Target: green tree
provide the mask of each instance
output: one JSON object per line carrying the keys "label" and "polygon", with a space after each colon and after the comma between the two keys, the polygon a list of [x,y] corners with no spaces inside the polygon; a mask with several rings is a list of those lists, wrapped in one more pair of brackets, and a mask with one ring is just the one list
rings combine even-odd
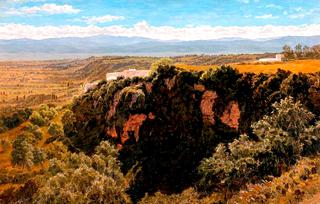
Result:
{"label": "green tree", "polygon": [[158,60],[151,64],[150,71],[151,74],[156,73],[159,67],[172,66],[173,64],[173,60],[170,58],[162,58]]}
{"label": "green tree", "polygon": [[298,57],[298,59],[302,57],[303,55],[303,48],[301,44],[297,44],[295,47],[295,55],[297,59]]}
{"label": "green tree", "polygon": [[48,133],[53,136],[63,136],[63,131],[61,126],[54,122],[53,122],[51,123],[50,124],[48,129]]}
{"label": "green tree", "polygon": [[102,142],[98,148],[95,154],[90,157],[82,153],[79,154],[71,153],[68,156],[61,160],[56,159],[50,160],[50,164],[48,172],[43,181],[43,183],[34,197],[34,203],[77,203],[81,204],[88,203],[130,203],[130,199],[125,192],[127,186],[123,175],[120,170],[119,162],[116,157],[117,153],[114,147],[107,142]]}
{"label": "green tree", "polygon": [[64,132],[66,135],[70,135],[73,132],[74,128],[74,124],[76,121],[76,119],[73,112],[69,109],[65,111],[62,117],[63,128]]}
{"label": "green tree", "polygon": [[67,147],[61,142],[59,141],[54,141],[47,146],[46,150],[46,154],[49,160],[55,158],[59,160],[63,160],[67,155],[68,151]]}
{"label": "green tree", "polygon": [[269,174],[278,175],[288,166],[294,164],[304,151],[307,153],[314,153],[318,151],[320,135],[320,127],[311,125],[314,118],[313,114],[305,109],[300,102],[294,102],[293,98],[289,97],[273,104],[274,110],[270,116],[266,116],[256,123],[252,125],[253,132],[258,139],[252,141],[247,135],[242,135],[237,139],[227,145],[223,144],[218,145],[212,157],[202,160],[198,170],[201,176],[200,187],[206,190],[212,190],[224,187],[228,189],[237,189],[245,183],[249,181],[253,181],[258,177],[262,177]]}
{"label": "green tree", "polygon": [[13,149],[11,153],[11,161],[13,165],[16,165],[24,167],[30,168],[32,167],[34,163],[33,162],[34,157],[33,156],[33,146],[29,143],[28,138],[23,135],[19,135],[14,141],[12,145]]}
{"label": "green tree", "polygon": [[51,120],[56,116],[57,112],[54,107],[49,108],[49,106],[44,104],[45,105],[41,105],[39,108],[39,112],[42,117],[46,120]]}
{"label": "green tree", "polygon": [[312,57],[312,52],[309,46],[304,46],[302,51],[303,53],[303,57],[308,58]]}
{"label": "green tree", "polygon": [[43,135],[38,125],[33,125],[32,123],[28,122],[23,129],[25,131],[30,133],[34,135],[35,139],[38,141],[42,139],[43,137]]}
{"label": "green tree", "polygon": [[285,58],[288,59],[293,59],[294,57],[294,52],[289,45],[284,45],[282,49],[283,49],[283,53]]}
{"label": "green tree", "polygon": [[43,149],[36,147],[35,147],[32,152],[33,154],[33,162],[35,165],[42,164],[43,164],[46,158],[46,154]]}
{"label": "green tree", "polygon": [[29,119],[30,119],[30,120],[34,125],[43,126],[47,124],[47,120],[42,117],[39,112],[35,111],[33,111]]}

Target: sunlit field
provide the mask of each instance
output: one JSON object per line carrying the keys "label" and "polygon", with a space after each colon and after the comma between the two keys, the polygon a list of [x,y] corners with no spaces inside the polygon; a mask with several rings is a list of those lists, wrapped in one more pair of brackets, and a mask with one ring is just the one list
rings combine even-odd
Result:
{"label": "sunlit field", "polygon": [[[279,69],[288,70],[295,73],[300,73],[298,72],[306,73],[310,73],[319,72],[320,70],[320,60],[295,60],[293,61],[286,62],[272,63],[263,63],[253,62],[234,64],[227,64],[233,67],[238,69],[241,72],[268,73],[274,73]],[[215,68],[218,67],[213,65],[207,66],[198,66],[182,64],[176,64],[176,66],[182,68],[193,71],[200,71],[207,70],[211,68]]]}

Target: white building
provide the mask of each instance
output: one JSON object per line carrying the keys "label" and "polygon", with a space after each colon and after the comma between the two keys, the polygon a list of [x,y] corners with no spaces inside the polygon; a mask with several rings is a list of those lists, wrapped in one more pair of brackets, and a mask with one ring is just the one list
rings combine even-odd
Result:
{"label": "white building", "polygon": [[259,62],[281,62],[283,57],[283,55],[281,54],[277,54],[275,58],[265,58],[259,59]]}
{"label": "white building", "polygon": [[119,77],[129,78],[138,77],[144,77],[148,76],[148,75],[150,71],[148,70],[144,70],[128,69],[130,70],[125,70],[121,72],[117,72],[107,73],[106,76],[106,80],[108,81],[117,79]]}

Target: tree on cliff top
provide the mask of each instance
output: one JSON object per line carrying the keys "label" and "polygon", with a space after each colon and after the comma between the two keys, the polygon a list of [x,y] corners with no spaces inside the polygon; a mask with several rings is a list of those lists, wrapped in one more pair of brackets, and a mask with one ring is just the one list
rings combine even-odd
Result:
{"label": "tree on cliff top", "polygon": [[151,75],[156,72],[157,72],[157,69],[161,66],[172,66],[173,64],[173,60],[169,58],[162,58],[158,60],[153,63],[152,64],[150,68],[150,75]]}

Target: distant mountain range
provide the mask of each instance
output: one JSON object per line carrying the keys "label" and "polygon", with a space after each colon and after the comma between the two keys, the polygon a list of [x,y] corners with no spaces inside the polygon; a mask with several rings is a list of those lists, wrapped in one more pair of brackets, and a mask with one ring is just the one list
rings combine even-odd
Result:
{"label": "distant mountain range", "polygon": [[265,39],[253,40],[237,38],[229,38],[214,40],[180,41],[163,41],[151,39],[135,37],[96,36],[92,37],[78,38],[56,38],[40,40],[25,39],[7,40],[0,40],[0,59],[46,59],[78,57],[84,57],[94,55],[119,55],[166,56],[192,54],[229,54],[250,53],[281,52],[284,43],[294,47],[298,43],[310,46],[320,44],[320,36],[311,36],[307,37],[297,36],[291,36],[274,39]]}

